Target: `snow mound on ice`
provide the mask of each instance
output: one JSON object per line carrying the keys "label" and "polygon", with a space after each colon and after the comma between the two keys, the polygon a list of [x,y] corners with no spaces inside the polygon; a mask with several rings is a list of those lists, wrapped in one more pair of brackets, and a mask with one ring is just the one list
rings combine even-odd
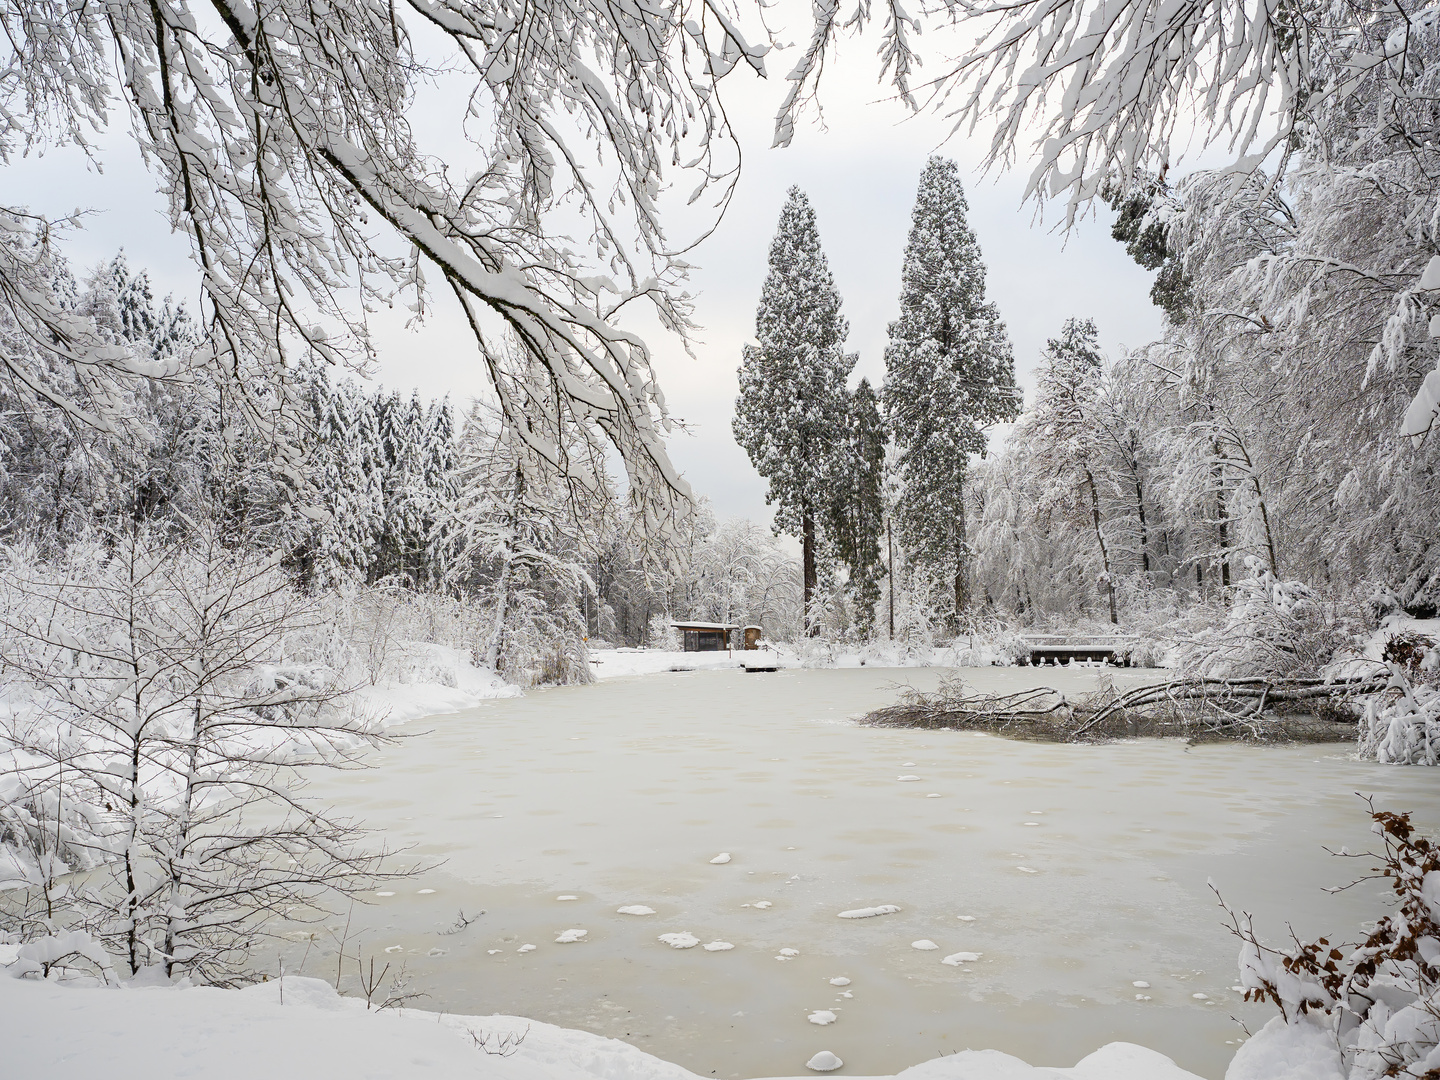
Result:
{"label": "snow mound on ice", "polygon": [[617,908],[617,913],[626,915],[641,916],[651,915],[655,914],[655,910],[645,905],[630,905]]}
{"label": "snow mound on ice", "polygon": [[978,961],[983,954],[979,953],[962,951],[944,957],[941,962],[944,964],[952,966],[959,966],[965,963],[970,963]]}
{"label": "snow mound on ice", "polygon": [[703,948],[707,951],[715,952],[716,951],[726,951],[733,950],[735,946],[731,943],[722,941],[714,941],[704,945]]}
{"label": "snow mound on ice", "polygon": [[920,939],[911,943],[911,947],[918,950],[925,951],[937,950],[940,946],[928,939]]}
{"label": "snow mound on ice", "polygon": [[580,941],[586,937],[588,931],[583,929],[568,929],[563,932],[555,939],[557,943],[572,943]]}
{"label": "snow mound on ice", "polygon": [[823,1026],[831,1024],[835,1022],[837,1017],[834,1012],[827,1010],[820,1010],[810,1014],[807,1018],[810,1023]]}
{"label": "snow mound on ice", "polygon": [[816,1072],[829,1072],[843,1067],[843,1061],[831,1051],[821,1051],[815,1055],[806,1063],[806,1067]]}
{"label": "snow mound on ice", "polygon": [[1241,1045],[1226,1071],[1225,1080],[1343,1080],[1345,1072],[1339,1050],[1331,1033],[1304,1019],[1288,1026],[1282,1017],[1274,1017],[1256,1035]]}
{"label": "snow mound on ice", "polygon": [[731,861],[731,857],[730,853],[721,853],[708,861],[712,864],[717,865],[721,865],[729,863]]}
{"label": "snow mound on ice", "polygon": [[661,935],[658,940],[676,949],[685,949],[692,948],[700,944],[699,939],[689,932],[680,932]]}
{"label": "snow mound on ice", "polygon": [[851,919],[859,919],[897,913],[901,910],[897,905],[879,905],[877,906],[847,910],[838,913],[838,918]]}
{"label": "snow mound on ice", "polygon": [[851,980],[848,978],[843,976],[830,979],[829,981],[830,985],[843,987],[851,984]]}

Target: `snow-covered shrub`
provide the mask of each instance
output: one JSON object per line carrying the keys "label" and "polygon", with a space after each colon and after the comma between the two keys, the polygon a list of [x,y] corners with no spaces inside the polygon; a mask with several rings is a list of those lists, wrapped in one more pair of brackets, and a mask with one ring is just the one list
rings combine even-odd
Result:
{"label": "snow-covered shrub", "polygon": [[657,614],[650,617],[647,628],[645,642],[648,647],[654,649],[672,651],[678,651],[681,647],[678,633],[672,625],[670,617],[664,614]]}
{"label": "snow-covered shrub", "polygon": [[1283,677],[1316,675],[1332,659],[1338,649],[1354,640],[1354,627],[1304,583],[1278,580],[1261,561],[1250,555],[1245,561],[1249,576],[1236,585],[1232,604],[1223,626],[1204,631],[1180,644],[1181,668],[1187,675],[1209,677]]}
{"label": "snow-covered shrub", "polygon": [[[32,944],[54,933],[56,925],[88,932],[104,944],[128,976],[157,963],[165,977],[191,974],[206,981],[229,982],[243,969],[247,950],[268,919],[291,908],[311,909],[326,891],[352,892],[374,887],[380,864],[359,846],[360,831],[294,793],[293,771],[310,761],[345,766],[378,734],[339,705],[333,670],[289,656],[288,646],[318,636],[322,616],[271,555],[227,548],[214,531],[185,536],[139,528],[95,552],[69,551],[59,564],[31,560],[12,550],[0,554],[0,673],[11,682],[8,700],[27,699],[0,719],[0,830],[18,881],[0,893],[0,925]],[[67,874],[89,867],[83,880]]]}
{"label": "snow-covered shrub", "polygon": [[1420,1080],[1440,1075],[1440,845],[1416,833],[1408,814],[1372,810],[1373,830],[1383,841],[1383,850],[1369,857],[1380,859],[1371,876],[1389,881],[1397,902],[1394,909],[1383,914],[1363,942],[1335,944],[1325,937],[1309,943],[1296,939],[1291,947],[1280,951],[1260,943],[1247,915],[1231,913],[1232,928],[1242,943],[1238,966],[1247,1001],[1269,1001],[1279,1008],[1286,1027],[1270,1025],[1253,1039],[1247,1056],[1262,1057],[1266,1040],[1285,1043],[1288,1030],[1317,1025],[1327,1029],[1340,1049],[1345,1080],[1376,1080],[1399,1077]]}
{"label": "snow-covered shrub", "polygon": [[71,929],[43,935],[21,944],[14,961],[0,969],[13,978],[37,978],[60,982],[112,985],[116,980],[112,962],[102,943],[82,929]]}
{"label": "snow-covered shrub", "polygon": [[[1383,763],[1425,765],[1440,765],[1440,687],[1435,680],[1425,681],[1415,680],[1400,663],[1391,660],[1389,686],[1382,693],[1371,695],[1365,704],[1359,727],[1358,748],[1360,755]],[[1440,660],[1440,650],[1430,650],[1425,661]]]}

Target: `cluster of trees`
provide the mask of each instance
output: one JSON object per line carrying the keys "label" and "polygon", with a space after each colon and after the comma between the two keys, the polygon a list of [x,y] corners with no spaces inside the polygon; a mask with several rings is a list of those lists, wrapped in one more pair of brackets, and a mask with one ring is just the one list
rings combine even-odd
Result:
{"label": "cluster of trees", "polygon": [[[849,326],[840,314],[841,301],[821,248],[813,210],[802,192],[791,188],[771,248],[756,324],[757,344],[745,348],[733,432],[769,485],[767,500],[777,505],[776,528],[801,536],[804,571],[803,603],[808,630],[849,629],[868,639],[882,610],[891,637],[900,601],[928,623],[937,617],[954,631],[969,612],[973,554],[965,512],[973,456],[985,451],[987,428],[1015,417],[1019,404],[1011,345],[996,307],[985,299],[985,270],[978,243],[966,220],[967,205],[955,163],[936,156],[922,172],[902,269],[900,316],[889,328],[885,383],[878,395],[865,378],[852,389],[846,384],[857,357],[842,350]],[[843,567],[844,589],[821,589],[822,580],[832,584]]]}

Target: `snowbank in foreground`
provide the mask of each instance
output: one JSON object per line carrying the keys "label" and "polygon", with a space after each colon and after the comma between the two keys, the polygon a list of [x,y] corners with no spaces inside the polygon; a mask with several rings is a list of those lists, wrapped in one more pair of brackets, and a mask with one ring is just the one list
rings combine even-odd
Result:
{"label": "snowbank in foreground", "polygon": [[377,718],[383,726],[390,727],[423,717],[455,712],[474,707],[485,700],[524,696],[520,688],[506,682],[490,668],[476,668],[456,649],[432,643],[405,643],[418,656],[411,662],[412,672],[405,681],[384,681],[357,689],[352,696],[353,706],[360,715]]}
{"label": "snowbank in foreground", "polygon": [[[6,1075],[63,1080],[154,1080],[158,1077],[202,1076],[209,1080],[313,1080],[324,1077],[425,1077],[462,1080],[701,1080],[695,1074],[614,1039],[508,1016],[462,1017],[415,1011],[366,1012],[362,1001],[340,997],[322,980],[288,977],[280,979],[239,991],[198,988],[79,989],[0,976],[0,1052]],[[898,1074],[909,1080],[1200,1080],[1158,1053],[1128,1044],[1113,1042],[1069,1069],[1032,1068],[1019,1059],[993,1051],[967,1051],[930,1061]],[[482,1038],[493,1051],[503,1036],[528,1032],[510,1057],[486,1052],[476,1045]]]}

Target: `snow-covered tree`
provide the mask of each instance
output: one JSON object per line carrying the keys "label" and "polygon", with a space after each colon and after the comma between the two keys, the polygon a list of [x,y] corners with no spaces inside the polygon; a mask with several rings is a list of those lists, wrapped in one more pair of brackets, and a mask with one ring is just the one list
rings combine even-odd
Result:
{"label": "snow-covered tree", "polygon": [[585,569],[612,496],[599,477],[591,475],[592,485],[570,484],[501,421],[496,409],[477,402],[466,421],[453,480],[459,493],[451,530],[457,550],[451,572],[452,582],[478,598],[489,610],[489,628],[476,660],[519,684],[589,682],[582,597],[595,589]]}
{"label": "snow-covered tree", "polygon": [[885,527],[884,474],[887,439],[878,399],[868,380],[863,378],[848,398],[843,445],[833,486],[830,530],[838,557],[848,570],[848,591],[854,608],[857,628],[862,638],[869,638],[874,633],[875,611],[881,597],[881,579],[885,573],[881,547]]}
{"label": "snow-covered tree", "polygon": [[945,583],[952,625],[957,625],[967,605],[967,583],[971,553],[965,522],[965,488],[971,457],[985,451],[985,428],[1013,418],[1020,411],[1010,341],[995,305],[985,300],[985,268],[978,243],[967,221],[967,206],[956,163],[934,156],[921,174],[904,256],[899,318],[889,326],[884,393],[889,430],[898,452],[899,494],[894,513],[900,537],[912,561]]}
{"label": "snow-covered tree", "polygon": [[801,537],[806,619],[812,618],[811,601],[817,582],[822,530],[831,512],[835,481],[843,457],[847,426],[846,378],[857,358],[843,350],[849,324],[840,313],[841,301],[822,249],[812,206],[798,187],[790,188],[769,253],[769,265],[756,318],[757,345],[746,345],[739,373],[740,389],[732,427],[737,442],[746,450],[757,471],[768,480],[767,502],[777,505],[775,528]]}
{"label": "snow-covered tree", "polygon": [[95,868],[87,878],[43,890],[42,901],[10,912],[28,934],[77,923],[99,936],[131,975],[146,966],[222,984],[242,972],[245,953],[270,919],[324,903],[324,894],[374,888],[378,859],[357,846],[359,830],[295,794],[293,770],[306,764],[345,765],[379,736],[334,703],[339,692],[331,670],[298,660],[287,651],[320,630],[318,612],[292,586],[275,555],[226,547],[213,528],[183,536],[138,526],[98,547],[72,547],[61,564],[33,563],[12,549],[7,552],[0,666],[22,680],[35,706],[9,719],[0,736],[0,758],[16,765],[2,790],[44,794],[67,830],[48,855],[69,870]]}

